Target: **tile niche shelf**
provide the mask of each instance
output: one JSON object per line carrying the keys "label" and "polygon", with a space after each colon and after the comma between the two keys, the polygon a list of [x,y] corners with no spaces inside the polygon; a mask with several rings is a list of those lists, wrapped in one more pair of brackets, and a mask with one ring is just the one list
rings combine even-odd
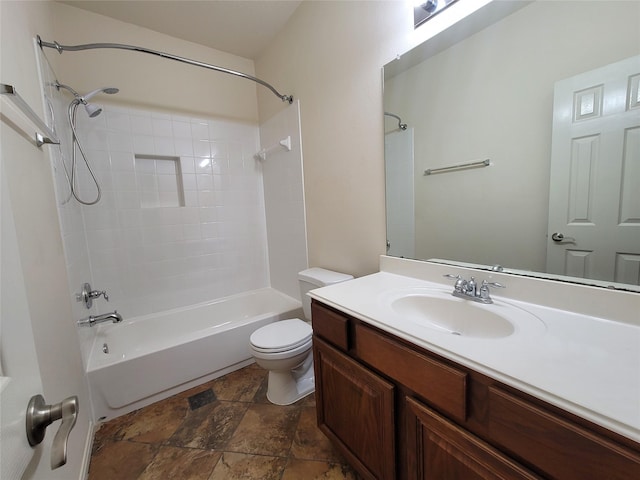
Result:
{"label": "tile niche shelf", "polygon": [[180,157],[168,156],[135,154],[135,167],[138,186],[140,193],[140,208],[185,207]]}

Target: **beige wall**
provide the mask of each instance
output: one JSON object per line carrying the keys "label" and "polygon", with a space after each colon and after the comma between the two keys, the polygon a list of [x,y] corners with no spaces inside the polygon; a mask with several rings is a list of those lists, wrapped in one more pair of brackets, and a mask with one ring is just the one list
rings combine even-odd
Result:
{"label": "beige wall", "polygon": [[[46,49],[47,57],[57,57],[59,81],[69,85],[82,94],[104,86],[114,86],[120,88],[120,92],[114,97],[101,96],[95,98],[95,102],[112,102],[209,117],[214,116],[256,123],[258,116],[256,93],[257,86],[254,82],[234,76],[197,67],[138,52],[108,49],[58,53],[53,49]],[[56,3],[53,7],[55,32],[43,40],[67,45],[90,43],[117,43],[134,45],[172,54],[250,74],[254,73],[254,61],[182,40],[147,29],[63,4]]]}
{"label": "beige wall", "polygon": [[[301,100],[302,141],[309,254],[309,264],[342,271],[359,276],[378,271],[379,255],[386,251],[382,85],[382,66],[419,43],[442,31],[470,10],[486,4],[488,0],[455,4],[435,17],[415,31],[413,27],[413,0],[363,1],[323,1],[309,0],[301,4],[278,37],[256,61],[256,74],[279,87],[284,92]],[[264,91],[258,90],[260,118],[263,122],[284,107]]]}
{"label": "beige wall", "polygon": [[[378,270],[378,255],[385,253],[385,226],[382,99],[381,66],[405,50],[412,30],[412,11],[406,2],[380,1],[367,2],[353,1],[334,2],[308,1],[302,3],[279,36],[256,62],[257,74],[300,100],[309,257],[310,264],[358,275],[368,274]],[[260,120],[265,121],[282,106],[259,91]]]}
{"label": "beige wall", "polygon": [[[50,429],[42,446],[38,448],[36,455],[40,460],[37,472],[27,478],[67,479],[79,478],[90,427],[89,419],[90,401],[70,306],[71,294],[67,287],[67,280],[49,160],[46,147],[39,149],[21,133],[15,130],[3,119],[0,124],[1,159],[7,180],[29,313],[43,389],[44,398],[52,404],[72,395],[78,395],[80,408],[78,421],[70,436],[68,464],[52,473],[49,468],[50,446],[59,422]],[[32,39],[39,33],[47,35],[52,33],[50,2],[1,1],[0,5],[1,39],[0,45],[1,81],[13,85],[36,112],[43,118],[42,99]],[[29,321],[29,318],[2,319],[4,321]],[[3,298],[3,302],[13,300]]]}

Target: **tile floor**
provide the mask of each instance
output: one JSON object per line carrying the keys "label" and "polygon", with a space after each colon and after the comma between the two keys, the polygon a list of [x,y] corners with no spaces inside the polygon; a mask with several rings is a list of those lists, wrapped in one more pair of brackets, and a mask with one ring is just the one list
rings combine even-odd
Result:
{"label": "tile floor", "polygon": [[89,472],[89,480],[146,480],[154,479],[207,480],[313,480],[355,480],[359,478],[316,426],[315,401],[313,394],[290,406],[271,405],[266,398],[267,372],[254,364],[165,400],[102,424],[95,436]]}

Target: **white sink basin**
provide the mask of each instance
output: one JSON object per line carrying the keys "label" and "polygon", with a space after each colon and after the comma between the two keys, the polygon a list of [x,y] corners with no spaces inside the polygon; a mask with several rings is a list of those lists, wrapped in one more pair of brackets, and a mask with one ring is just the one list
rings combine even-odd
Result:
{"label": "white sink basin", "polygon": [[405,320],[440,333],[472,338],[500,338],[507,337],[523,331],[531,333],[535,331],[544,331],[545,327],[538,317],[524,310],[500,301],[496,301],[492,304],[484,304],[470,300],[454,297],[448,292],[437,290],[422,289],[418,290],[414,289],[404,292],[397,292],[386,299],[391,310]]}

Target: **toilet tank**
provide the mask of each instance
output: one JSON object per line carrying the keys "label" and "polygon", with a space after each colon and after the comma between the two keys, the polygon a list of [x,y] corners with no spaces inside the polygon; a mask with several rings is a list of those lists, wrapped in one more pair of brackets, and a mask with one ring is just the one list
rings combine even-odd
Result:
{"label": "toilet tank", "polygon": [[304,315],[307,320],[311,320],[311,299],[307,294],[310,290],[342,282],[353,279],[352,275],[337,272],[321,268],[315,267],[299,272],[298,277],[300,288],[302,305],[304,311]]}

